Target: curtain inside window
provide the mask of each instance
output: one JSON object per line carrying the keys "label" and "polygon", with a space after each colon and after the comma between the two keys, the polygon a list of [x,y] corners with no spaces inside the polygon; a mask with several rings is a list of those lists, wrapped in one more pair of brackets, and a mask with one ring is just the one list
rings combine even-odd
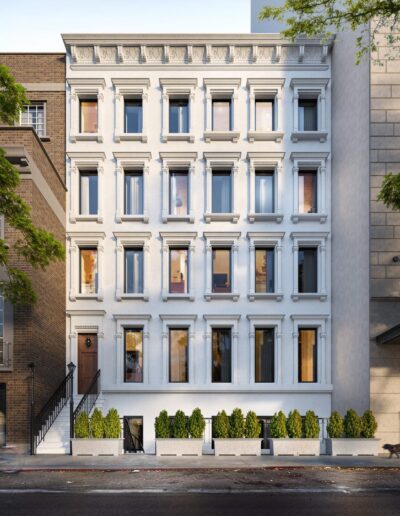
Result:
{"label": "curtain inside window", "polygon": [[264,328],[262,329],[256,329],[255,336],[255,382],[274,382],[275,345],[274,340],[274,328]]}
{"label": "curtain inside window", "polygon": [[299,131],[318,131],[317,110],[317,99],[300,99],[298,104],[299,124]]}
{"label": "curtain inside window", "polygon": [[188,215],[188,174],[181,172],[170,172],[170,215]]}
{"label": "curtain inside window", "polygon": [[98,106],[97,100],[80,100],[80,133],[96,133],[98,128],[97,111]]}
{"label": "curtain inside window", "polygon": [[212,263],[212,293],[227,293],[231,292],[231,249],[225,249],[217,248],[212,251],[213,262]]}
{"label": "curtain inside window", "polygon": [[274,248],[264,248],[262,249],[256,249],[255,256],[256,263],[255,264],[255,293],[274,293]]}
{"label": "curtain inside window", "polygon": [[125,203],[124,203],[126,215],[143,215],[143,177],[142,173],[126,173],[125,176]]}
{"label": "curtain inside window", "polygon": [[231,213],[232,209],[232,202],[231,204],[232,197],[231,176],[230,172],[213,172],[212,177],[212,213]]}
{"label": "curtain inside window", "polygon": [[300,171],[299,174],[298,184],[299,196],[299,213],[317,213],[317,176],[316,172],[312,171]]}
{"label": "curtain inside window", "polygon": [[128,99],[124,101],[124,133],[142,133],[142,100],[128,100]]}
{"label": "curtain inside window", "polygon": [[189,114],[188,101],[184,99],[179,100],[170,100],[169,107],[169,133],[189,133]]}
{"label": "curtain inside window", "polygon": [[255,104],[256,108],[256,127],[255,127],[257,131],[262,131],[266,132],[274,130],[273,115],[273,100],[256,100]]}
{"label": "curtain inside window", "polygon": [[134,294],[139,294],[143,293],[143,249],[125,249],[125,293]]}
{"label": "curtain inside window", "polygon": [[187,269],[188,261],[188,249],[170,249],[170,293],[188,293],[188,267]]}
{"label": "curtain inside window", "polygon": [[96,215],[98,212],[98,177],[96,173],[80,173],[80,215]]}
{"label": "curtain inside window", "polygon": [[143,382],[143,329],[125,329],[124,333],[125,341],[125,382]]}
{"label": "curtain inside window", "polygon": [[317,333],[316,329],[305,329],[303,328],[299,330],[299,382],[317,382]]}
{"label": "curtain inside window", "polygon": [[256,213],[274,213],[274,176],[273,172],[257,172],[255,178],[255,209]]}
{"label": "curtain inside window", "polygon": [[231,382],[231,329],[227,328],[228,329],[212,329],[212,382]]}
{"label": "curtain inside window", "polygon": [[170,329],[170,359],[169,363],[170,369],[170,382],[188,382],[188,329]]}
{"label": "curtain inside window", "polygon": [[231,131],[231,102],[228,100],[214,100],[212,103],[212,115],[213,125],[212,129],[215,131]]}
{"label": "curtain inside window", "polygon": [[98,249],[80,249],[80,293],[85,294],[92,294],[97,293],[98,289],[97,250]]}
{"label": "curtain inside window", "polygon": [[300,248],[298,253],[299,261],[299,293],[317,293],[317,248]]}

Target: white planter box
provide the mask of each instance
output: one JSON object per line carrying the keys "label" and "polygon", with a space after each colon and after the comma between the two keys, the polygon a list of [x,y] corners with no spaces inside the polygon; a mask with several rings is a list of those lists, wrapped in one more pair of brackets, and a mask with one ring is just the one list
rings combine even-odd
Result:
{"label": "white planter box", "polygon": [[71,439],[72,449],[72,456],[85,455],[95,456],[104,455],[108,455],[117,456],[123,454],[123,439],[109,439],[105,438],[101,439],[96,439],[92,438],[88,439],[83,439],[75,438]]}
{"label": "white planter box", "polygon": [[216,438],[212,440],[214,441],[215,456],[226,455],[239,456],[244,455],[261,456],[261,443],[262,439],[257,438],[253,439],[247,438],[228,438],[226,439]]}
{"label": "white planter box", "polygon": [[381,450],[380,439],[370,438],[344,438],[330,439],[329,437],[326,441],[326,453],[333,456],[342,455],[346,455],[353,456],[362,455],[377,456]]}
{"label": "white planter box", "polygon": [[201,456],[202,454],[203,439],[183,438],[184,439],[176,438],[167,438],[163,439],[157,438],[156,441],[156,456]]}
{"label": "white planter box", "polygon": [[269,438],[271,454],[276,456],[279,455],[285,455],[298,456],[302,455],[315,456],[320,456],[320,439],[306,438]]}

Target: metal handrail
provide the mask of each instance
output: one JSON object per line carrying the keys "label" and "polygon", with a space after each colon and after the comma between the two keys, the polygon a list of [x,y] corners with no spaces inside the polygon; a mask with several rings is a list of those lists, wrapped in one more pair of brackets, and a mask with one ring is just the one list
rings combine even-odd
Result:
{"label": "metal handrail", "polygon": [[38,446],[43,440],[45,436],[59,414],[73,395],[73,373],[74,369],[72,369],[60,384],[52,395],[39,412],[33,419],[32,424],[31,447],[31,453],[35,454]]}
{"label": "metal handrail", "polygon": [[97,400],[100,393],[100,378],[101,370],[99,369],[96,373],[90,385],[77,406],[72,416],[71,433],[71,437],[74,437],[74,433],[75,425],[76,420],[79,415],[84,412],[89,416]]}

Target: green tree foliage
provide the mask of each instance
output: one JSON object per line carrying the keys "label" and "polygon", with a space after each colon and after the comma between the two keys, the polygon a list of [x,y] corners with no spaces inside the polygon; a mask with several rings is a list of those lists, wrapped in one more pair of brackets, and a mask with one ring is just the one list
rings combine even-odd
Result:
{"label": "green tree foliage", "polygon": [[91,436],[94,438],[100,439],[104,437],[104,419],[101,410],[97,408],[95,408],[92,415],[90,423]]}
{"label": "green tree foliage", "polygon": [[252,438],[252,439],[261,437],[260,436],[261,428],[261,424],[258,419],[256,413],[253,411],[249,411],[246,416],[245,427],[245,429],[244,434],[246,438]]}
{"label": "green tree foliage", "polygon": [[[14,304],[33,304],[37,299],[29,275],[24,271],[11,265],[11,254],[21,257],[29,265],[35,269],[45,269],[51,262],[64,259],[65,253],[63,245],[49,232],[35,226],[31,218],[29,205],[17,194],[16,190],[20,183],[19,171],[6,159],[4,150],[0,148],[0,211],[8,225],[18,231],[18,238],[11,249],[4,240],[0,238],[0,266],[5,272],[6,279],[0,282],[0,288],[5,298]],[[16,82],[5,65],[0,65],[0,120],[8,124],[13,124],[18,118],[23,106],[29,103],[26,97],[24,88]]]}
{"label": "green tree foliage", "polygon": [[169,438],[170,436],[170,422],[168,414],[166,410],[162,410],[159,415],[155,420],[155,430],[156,438]]}
{"label": "green tree foliage", "polygon": [[377,199],[385,204],[389,208],[393,210],[400,210],[400,173],[394,174],[390,172],[385,176],[379,193]]}
{"label": "green tree foliage", "polygon": [[121,434],[121,425],[119,415],[115,408],[111,408],[104,419],[104,437],[113,439],[119,438]]}
{"label": "green tree foliage", "polygon": [[[400,48],[400,39],[397,35],[400,31],[400,2],[396,0],[286,0],[280,7],[266,5],[259,14],[259,20],[273,19],[286,24],[287,28],[282,31],[283,35],[293,40],[300,36],[329,38],[336,32],[349,29],[353,31],[360,30],[360,35],[355,39],[358,47],[356,58],[359,63],[362,57],[370,51],[376,51],[379,45],[379,39],[378,34],[385,33],[385,41],[384,45],[393,48],[398,52]],[[370,21],[374,21],[370,29]]]}
{"label": "green tree foliage", "polygon": [[306,412],[306,414],[303,423],[303,434],[305,438],[318,438],[319,436],[320,429],[319,425],[318,418],[312,409]]}
{"label": "green tree foliage", "polygon": [[286,423],[287,432],[289,437],[292,438],[301,438],[302,436],[302,419],[300,413],[295,409],[289,413]]}
{"label": "green tree foliage", "polygon": [[229,429],[230,425],[229,423],[229,419],[225,411],[224,410],[220,412],[219,412],[213,422],[213,437],[216,438],[228,438],[229,434]]}
{"label": "green tree foliage", "polygon": [[365,411],[361,419],[362,419],[362,430],[361,435],[366,438],[374,438],[378,425],[375,417],[372,411],[370,410],[366,410],[368,411]]}
{"label": "green tree foliage", "polygon": [[235,408],[232,413],[229,419],[229,438],[242,438],[244,435],[245,426],[244,417],[242,412],[240,408]]}
{"label": "green tree foliage", "polygon": [[279,413],[275,413],[271,421],[270,428],[271,438],[286,438],[287,436],[286,418],[285,414],[281,411],[277,412]]}
{"label": "green tree foliage", "polygon": [[87,413],[86,412],[82,412],[77,416],[74,427],[75,438],[89,438],[89,418]]}
{"label": "green tree foliage", "polygon": [[341,438],[343,435],[344,428],[343,423],[343,419],[341,415],[336,411],[333,411],[329,420],[327,427],[327,431],[330,438]]}
{"label": "green tree foliage", "polygon": [[344,417],[344,433],[347,438],[359,438],[361,434],[362,426],[362,422],[360,417],[354,409],[349,409]]}
{"label": "green tree foliage", "polygon": [[195,408],[192,413],[189,419],[189,433],[192,438],[202,438],[205,428],[205,421],[200,409],[199,408]]}
{"label": "green tree foliage", "polygon": [[183,411],[179,410],[175,414],[174,418],[173,427],[173,437],[176,438],[187,438],[189,437],[188,428],[188,421],[186,416]]}

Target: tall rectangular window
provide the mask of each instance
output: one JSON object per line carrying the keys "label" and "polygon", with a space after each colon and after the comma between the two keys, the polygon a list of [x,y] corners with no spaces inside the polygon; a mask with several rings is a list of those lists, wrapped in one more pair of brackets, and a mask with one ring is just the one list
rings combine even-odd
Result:
{"label": "tall rectangular window", "polygon": [[266,100],[256,99],[255,104],[255,115],[256,127],[255,127],[257,131],[262,131],[266,132],[274,130],[274,100]]}
{"label": "tall rectangular window", "polygon": [[274,184],[275,180],[273,171],[257,171],[255,175],[255,213],[274,213],[275,209],[274,202]]}
{"label": "tall rectangular window", "polygon": [[189,105],[187,97],[186,99],[170,99],[169,104],[169,133],[189,133]]}
{"label": "tall rectangular window", "polygon": [[317,329],[313,328],[299,328],[299,338],[298,345],[299,343],[298,354],[299,365],[298,374],[298,381],[302,383],[305,382],[317,382]]}
{"label": "tall rectangular window", "polygon": [[142,100],[138,99],[124,99],[124,133],[141,133],[143,124],[142,117]]}
{"label": "tall rectangular window", "polygon": [[142,215],[144,211],[143,202],[144,198],[143,177],[143,173],[138,171],[125,171],[124,176],[124,215]]}
{"label": "tall rectangular window", "polygon": [[169,382],[174,383],[184,383],[188,382],[188,344],[189,340],[188,336],[189,332],[187,328],[171,328],[169,331]]}
{"label": "tall rectangular window", "polygon": [[128,294],[139,294],[143,293],[143,249],[137,248],[125,248],[125,271],[124,292]]}
{"label": "tall rectangular window", "polygon": [[93,171],[80,171],[80,209],[79,211],[80,215],[96,215],[98,212],[98,176],[97,172]]}
{"label": "tall rectangular window", "polygon": [[97,133],[98,129],[98,103],[96,99],[85,100],[81,99],[80,102],[80,133]]}
{"label": "tall rectangular window", "polygon": [[231,248],[214,248],[212,251],[212,293],[231,293]]}
{"label": "tall rectangular window", "polygon": [[80,248],[80,294],[94,294],[98,292],[98,253],[96,248]]}
{"label": "tall rectangular window", "polygon": [[231,171],[212,171],[212,213],[232,213],[232,192],[231,175]]}
{"label": "tall rectangular window", "polygon": [[4,339],[4,335],[5,317],[4,314],[5,309],[4,306],[4,298],[0,293],[0,366],[5,364],[5,359]]}
{"label": "tall rectangular window", "polygon": [[212,328],[212,383],[228,383],[232,381],[232,360],[231,337],[231,328]]}
{"label": "tall rectangular window", "polygon": [[275,381],[275,339],[274,335],[275,333],[273,328],[257,328],[255,331],[255,382],[271,383]]}
{"label": "tall rectangular window", "polygon": [[274,248],[261,248],[255,250],[255,293],[274,293]]}
{"label": "tall rectangular window", "polygon": [[189,187],[188,173],[186,172],[170,171],[169,184],[170,189],[169,202],[169,211],[170,215],[188,215],[189,211],[188,199]]}
{"label": "tall rectangular window", "polygon": [[45,102],[32,102],[28,105],[24,106],[24,111],[20,111],[20,126],[30,126],[34,128],[36,132],[39,137],[44,137],[46,134],[45,106]]}
{"label": "tall rectangular window", "polygon": [[317,99],[299,99],[298,104],[298,113],[299,119],[298,123],[300,131],[318,131],[318,120]]}
{"label": "tall rectangular window", "polygon": [[170,248],[169,279],[169,292],[177,294],[188,294],[188,248]]}
{"label": "tall rectangular window", "polygon": [[231,100],[227,99],[214,99],[212,102],[212,129],[215,131],[228,131],[232,130],[231,115]]}
{"label": "tall rectangular window", "polygon": [[313,247],[309,248],[301,247],[298,252],[298,287],[300,293],[316,293],[318,288],[317,281],[317,248]]}
{"label": "tall rectangular window", "polygon": [[304,214],[309,213],[317,213],[317,173],[314,171],[310,171],[300,170],[298,174],[298,181],[299,203],[299,207],[298,205],[299,212]]}
{"label": "tall rectangular window", "polygon": [[143,382],[143,330],[140,328],[124,328],[125,366],[124,382],[140,383]]}

